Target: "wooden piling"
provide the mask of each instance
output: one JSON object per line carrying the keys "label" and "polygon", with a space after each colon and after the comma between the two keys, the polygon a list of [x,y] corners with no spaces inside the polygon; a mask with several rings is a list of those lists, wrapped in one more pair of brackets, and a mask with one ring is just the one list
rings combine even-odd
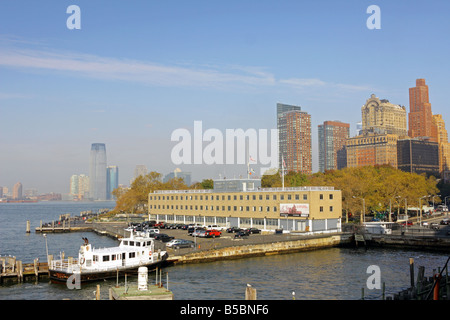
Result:
{"label": "wooden piling", "polygon": [[414,259],[412,258],[410,258],[410,278],[411,288],[413,288],[415,286],[414,281]]}
{"label": "wooden piling", "polygon": [[247,284],[246,290],[245,293],[245,300],[257,300],[257,291],[252,286]]}
{"label": "wooden piling", "polygon": [[30,226],[30,222],[31,221],[27,220],[26,225],[26,233],[30,233],[31,231]]}
{"label": "wooden piling", "polygon": [[100,285],[97,285],[96,294],[96,300],[100,300]]}

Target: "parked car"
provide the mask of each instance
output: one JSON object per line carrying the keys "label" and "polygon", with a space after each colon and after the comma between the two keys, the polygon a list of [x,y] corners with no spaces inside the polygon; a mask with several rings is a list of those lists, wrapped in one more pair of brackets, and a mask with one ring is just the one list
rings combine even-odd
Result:
{"label": "parked car", "polygon": [[241,238],[248,237],[249,233],[244,230],[239,230],[241,231],[236,232],[234,237],[235,239],[237,238]]}
{"label": "parked car", "polygon": [[211,238],[219,237],[221,236],[221,232],[217,230],[213,229],[209,230],[206,230],[204,236],[205,237],[213,237]]}
{"label": "parked car", "polygon": [[154,226],[154,227],[163,228],[165,227],[165,224],[162,222],[158,222],[160,223],[156,223]]}
{"label": "parked car", "polygon": [[167,235],[168,234],[162,234],[160,233],[155,235],[154,239],[157,240],[164,242],[168,242],[173,239],[175,238]]}
{"label": "parked car", "polygon": [[[410,221],[407,221],[407,226],[411,226],[414,224]],[[402,224],[400,225],[405,226],[406,224],[406,222],[404,221],[400,223]]]}
{"label": "parked car", "polygon": [[181,248],[192,248],[196,245],[195,244],[193,241],[182,239],[171,239],[166,245],[166,247],[178,249]]}
{"label": "parked car", "polygon": [[217,225],[208,225],[207,228],[209,230],[215,230],[222,231],[223,229],[224,228]]}
{"label": "parked car", "polygon": [[431,229],[437,230],[441,227],[438,226],[440,225],[436,223],[431,223],[430,226]]}
{"label": "parked car", "polygon": [[244,230],[250,234],[256,234],[261,233],[261,230],[260,230],[256,228],[248,228]]}
{"label": "parked car", "polygon": [[225,230],[227,231],[225,232],[230,233],[235,233],[241,230],[243,230],[237,227],[231,227]]}
{"label": "parked car", "polygon": [[440,221],[441,226],[442,225],[449,225],[450,221],[448,218],[446,218]]}
{"label": "parked car", "polygon": [[204,228],[198,227],[194,227],[192,226],[188,228],[188,235],[194,235],[192,234],[196,231],[205,230]]}
{"label": "parked car", "polygon": [[205,237],[206,235],[206,230],[205,230],[202,228],[197,228],[192,234],[193,237]]}

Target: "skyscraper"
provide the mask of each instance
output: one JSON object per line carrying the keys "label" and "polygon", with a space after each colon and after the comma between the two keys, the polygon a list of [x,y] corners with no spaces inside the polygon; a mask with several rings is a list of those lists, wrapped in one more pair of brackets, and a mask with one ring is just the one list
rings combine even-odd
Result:
{"label": "skyscraper", "polygon": [[106,175],[106,149],[105,144],[101,143],[93,143],[91,147],[90,158],[90,174],[89,172],[90,180],[90,198],[94,200],[106,200],[107,198],[106,186],[107,182]]}
{"label": "skyscraper", "polygon": [[281,169],[285,162],[285,170],[288,172],[292,171],[307,174],[312,174],[312,154],[311,131],[311,116],[307,113],[301,110],[302,107],[282,104],[277,104],[277,122],[279,146],[279,165]]}
{"label": "skyscraper", "polygon": [[346,167],[346,152],[345,147],[346,141],[350,136],[350,124],[338,121],[325,121],[324,123],[318,126],[319,152],[319,171],[324,172],[327,170],[334,170]]}
{"label": "skyscraper", "polygon": [[432,114],[431,105],[429,101],[429,94],[428,87],[425,83],[425,79],[416,79],[416,87],[414,87],[409,89],[410,110],[409,117],[409,128],[408,135],[412,138],[430,139],[430,141],[437,142],[437,129],[432,120]]}
{"label": "skyscraper", "polygon": [[21,182],[18,182],[14,185],[13,190],[13,199],[17,200],[22,199],[22,186]]}
{"label": "skyscraper", "polygon": [[372,133],[377,134],[395,134],[402,137],[407,135],[407,123],[406,108],[402,106],[393,104],[386,99],[380,99],[373,94],[372,94],[370,98],[366,100],[366,104],[362,106],[361,110],[362,114],[362,134]]}
{"label": "skyscraper", "polygon": [[134,172],[134,179],[135,179],[141,175],[144,176],[148,174],[148,170],[146,166],[147,165],[136,165]]}
{"label": "skyscraper", "polygon": [[118,188],[118,180],[119,170],[117,166],[108,166],[107,169],[107,199],[109,200],[114,199],[114,196],[112,195],[112,191],[117,188]]}

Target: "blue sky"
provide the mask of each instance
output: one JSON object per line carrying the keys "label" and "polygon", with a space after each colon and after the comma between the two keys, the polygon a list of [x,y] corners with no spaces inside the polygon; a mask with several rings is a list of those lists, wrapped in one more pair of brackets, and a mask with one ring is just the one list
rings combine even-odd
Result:
{"label": "blue sky", "polygon": [[[409,108],[408,88],[414,86],[416,78],[425,78],[430,88],[430,100],[434,114],[441,113],[449,127],[450,116],[446,94],[449,88],[450,22],[448,18],[450,2],[443,1],[343,1],[249,1],[149,1],[87,1],[77,0],[41,1],[1,0],[0,9],[0,185],[11,187],[20,180],[25,188],[37,188],[39,192],[68,192],[70,175],[88,173],[90,144],[97,142],[106,143],[108,164],[119,166],[121,184],[129,184],[135,165],[144,163],[149,169],[165,174],[177,167],[193,173],[193,180],[246,175],[246,167],[241,165],[174,165],[169,154],[176,143],[170,140],[171,133],[178,128],[193,130],[194,121],[202,120],[204,130],[211,128],[222,130],[237,128],[276,129],[276,102],[299,105],[312,116],[313,150],[313,169],[317,172],[317,125],[327,120],[339,120],[351,124],[352,134],[361,118],[360,109],[371,94]],[[66,27],[67,7],[74,4],[81,8],[81,30],[70,30]],[[370,30],[366,27],[367,7],[374,4],[381,8],[381,30]]]}

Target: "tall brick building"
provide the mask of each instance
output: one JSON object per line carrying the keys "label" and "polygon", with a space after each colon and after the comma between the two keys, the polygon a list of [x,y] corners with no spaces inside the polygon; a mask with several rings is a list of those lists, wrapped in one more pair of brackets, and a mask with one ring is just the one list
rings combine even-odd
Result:
{"label": "tall brick building", "polygon": [[409,117],[409,126],[408,135],[412,138],[417,138],[426,139],[433,142],[437,142],[437,128],[433,121],[433,117],[431,107],[429,100],[429,92],[428,87],[425,83],[425,79],[416,79],[416,87],[414,87],[409,89],[410,110]]}

